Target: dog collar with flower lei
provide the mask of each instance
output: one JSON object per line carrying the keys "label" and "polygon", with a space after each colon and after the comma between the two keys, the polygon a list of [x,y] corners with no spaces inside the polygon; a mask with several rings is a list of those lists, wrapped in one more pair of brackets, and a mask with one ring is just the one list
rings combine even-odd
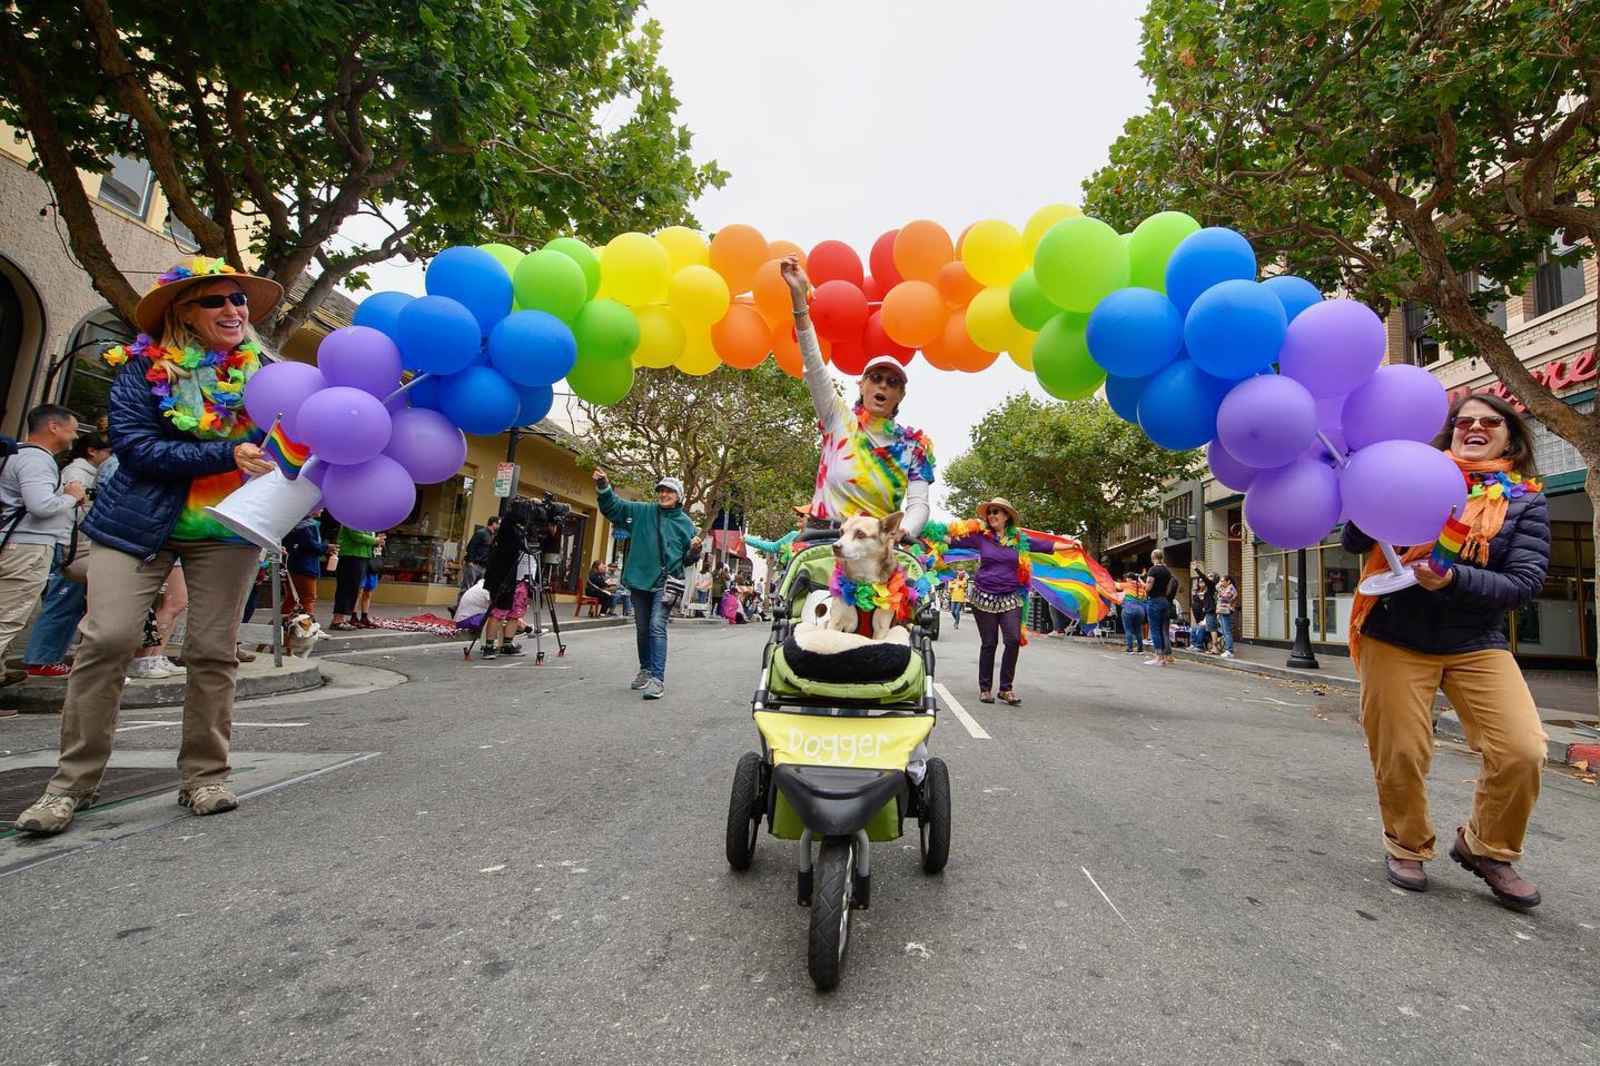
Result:
{"label": "dog collar with flower lei", "polygon": [[836,563],[829,584],[832,595],[860,610],[869,611],[880,609],[890,609],[896,621],[909,621],[917,604],[927,593],[929,586],[925,576],[914,582],[907,580],[904,568],[897,568],[886,582],[855,582],[845,575],[841,564]]}
{"label": "dog collar with flower lei", "polygon": [[1521,475],[1507,471],[1494,471],[1492,472],[1474,472],[1469,475],[1470,483],[1469,498],[1486,497],[1490,499],[1505,498],[1509,500],[1518,499],[1530,493],[1542,491],[1542,484],[1536,478],[1525,478]]}
{"label": "dog collar with flower lei", "polygon": [[151,363],[145,374],[162,412],[175,428],[213,439],[238,439],[255,427],[244,407],[245,382],[260,368],[260,345],[248,340],[229,351],[208,351],[195,346],[179,349],[163,346],[142,333],[131,344],[114,346],[102,354],[109,366],[120,367],[132,357],[146,357]]}

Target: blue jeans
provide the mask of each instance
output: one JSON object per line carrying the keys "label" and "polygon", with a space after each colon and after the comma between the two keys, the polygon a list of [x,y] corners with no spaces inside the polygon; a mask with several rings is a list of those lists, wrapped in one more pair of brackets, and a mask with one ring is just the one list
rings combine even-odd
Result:
{"label": "blue jeans", "polygon": [[1151,632],[1151,640],[1155,653],[1159,656],[1169,655],[1171,650],[1168,632],[1168,623],[1173,606],[1170,600],[1163,598],[1153,598],[1148,601],[1146,609]]}
{"label": "blue jeans", "polygon": [[965,605],[963,601],[953,601],[950,606],[953,618],[953,624],[958,629],[962,610]]}
{"label": "blue jeans", "polygon": [[1124,630],[1125,648],[1130,651],[1136,650],[1142,652],[1144,645],[1142,628],[1146,620],[1146,614],[1142,605],[1123,605],[1122,610],[1122,619]]}
{"label": "blue jeans", "polygon": [[667,652],[667,622],[669,610],[663,603],[660,591],[630,589],[636,633],[639,668],[658,680],[664,681]]}
{"label": "blue jeans", "polygon": [[51,578],[44,597],[44,606],[35,624],[24,657],[25,665],[49,665],[62,662],[86,610],[86,585],[68,580],[60,571],[63,550],[58,546],[55,550]]}
{"label": "blue jeans", "polygon": [[1233,626],[1233,614],[1219,614],[1215,616],[1219,624],[1224,643],[1224,650],[1231,653],[1234,647]]}

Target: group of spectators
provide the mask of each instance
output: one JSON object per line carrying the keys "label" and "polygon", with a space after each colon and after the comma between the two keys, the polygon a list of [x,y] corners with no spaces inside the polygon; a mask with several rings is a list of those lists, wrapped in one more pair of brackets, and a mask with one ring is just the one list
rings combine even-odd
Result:
{"label": "group of spectators", "polygon": [[631,599],[621,581],[621,564],[605,564],[597,559],[592,565],[585,582],[584,596],[598,601],[600,616],[612,616],[619,613],[625,617],[631,617]]}
{"label": "group of spectators", "polygon": [[[1151,555],[1151,566],[1141,571],[1130,570],[1116,583],[1122,596],[1120,615],[1126,654],[1143,654],[1147,631],[1153,654],[1147,665],[1170,664],[1173,633],[1177,628],[1175,605],[1179,584],[1165,563],[1164,553],[1157,549]],[[1193,624],[1187,628],[1191,647],[1198,651],[1215,653],[1224,658],[1234,658],[1233,620],[1238,606],[1239,591],[1231,575],[1197,570],[1192,578],[1189,609]]]}

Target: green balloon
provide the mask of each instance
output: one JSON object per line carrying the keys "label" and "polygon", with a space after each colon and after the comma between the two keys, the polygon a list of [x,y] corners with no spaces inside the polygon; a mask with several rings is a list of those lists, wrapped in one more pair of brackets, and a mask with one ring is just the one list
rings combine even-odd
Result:
{"label": "green balloon", "polygon": [[1078,217],[1062,220],[1045,233],[1035,251],[1034,272],[1040,288],[1050,301],[1066,311],[1088,314],[1102,298],[1129,284],[1129,261],[1127,245],[1114,228],[1095,218]]}
{"label": "green balloon", "polygon": [[631,357],[640,340],[640,328],[636,317],[631,309],[616,301],[608,299],[596,299],[584,305],[573,323],[573,331],[577,342],[580,364],[585,360],[631,363]]}
{"label": "green balloon", "polygon": [[1167,263],[1178,244],[1201,228],[1199,222],[1186,213],[1175,211],[1164,211],[1151,216],[1143,221],[1128,237],[1131,284],[1165,293],[1165,275]]}
{"label": "green balloon", "polygon": [[1029,268],[1016,278],[1010,287],[1009,302],[1011,313],[1014,319],[1028,330],[1038,332],[1062,310],[1048,299],[1040,288],[1033,270]]}
{"label": "green balloon", "polygon": [[513,278],[516,301],[522,308],[546,311],[569,324],[573,323],[589,298],[587,281],[581,268],[571,257],[549,248],[526,255],[518,265]]}
{"label": "green balloon", "polygon": [[479,249],[488,252],[499,262],[509,275],[514,277],[515,271],[519,263],[523,258],[525,253],[514,247],[501,243],[489,243],[478,246]]}
{"label": "green balloon", "polygon": [[1086,340],[1087,315],[1061,312],[1049,321],[1039,333],[1033,348],[1034,371],[1040,384],[1050,395],[1062,400],[1080,400],[1092,395],[1106,380],[1106,372],[1091,358]]}
{"label": "green balloon", "polygon": [[631,360],[613,360],[588,358],[581,356],[568,374],[566,380],[573,393],[585,401],[602,406],[610,406],[620,401],[631,389],[634,379],[634,369]]}
{"label": "green balloon", "polygon": [[587,299],[593,299],[598,291],[601,281],[601,267],[598,255],[587,245],[578,239],[569,237],[561,237],[549,241],[544,249],[559,252],[575,261],[581,268],[587,283]]}

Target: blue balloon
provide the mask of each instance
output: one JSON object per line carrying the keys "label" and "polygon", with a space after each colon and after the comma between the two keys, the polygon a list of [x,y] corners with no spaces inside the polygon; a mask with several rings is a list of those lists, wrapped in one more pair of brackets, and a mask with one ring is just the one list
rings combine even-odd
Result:
{"label": "blue balloon", "polygon": [[415,298],[409,294],[396,291],[382,291],[370,295],[361,301],[352,317],[352,324],[377,329],[398,344],[398,317],[402,309]]}
{"label": "blue balloon", "polygon": [[565,377],[575,364],[578,352],[575,338],[570,328],[556,316],[540,310],[524,310],[510,314],[495,326],[489,338],[488,353],[491,364],[517,386],[551,385]]}
{"label": "blue balloon", "polygon": [[520,403],[516,424],[520,426],[529,426],[535,424],[547,416],[553,406],[554,398],[554,389],[549,385],[526,387],[516,387]]}
{"label": "blue balloon", "polygon": [[1303,278],[1293,275],[1280,275],[1265,280],[1261,283],[1274,294],[1283,305],[1287,319],[1290,323],[1305,309],[1322,301],[1323,297],[1314,284]]}
{"label": "blue balloon", "polygon": [[426,373],[453,374],[471,364],[481,350],[482,344],[477,321],[464,305],[448,297],[429,295],[412,300],[398,314],[396,339],[405,369]]}
{"label": "blue balloon", "polygon": [[1145,389],[1138,403],[1138,422],[1153,443],[1168,450],[1186,450],[1200,447],[1215,436],[1218,409],[1234,382],[1216,378],[1202,371],[1188,358],[1175,362],[1154,376]]}
{"label": "blue balloon", "polygon": [[1277,359],[1287,331],[1287,318],[1280,300],[1262,284],[1245,280],[1230,280],[1211,286],[1195,301],[1184,321],[1184,344],[1190,358],[1201,369],[1219,378],[1242,379],[1267,368]]}
{"label": "blue balloon", "polygon": [[485,366],[473,366],[444,380],[439,391],[441,412],[465,433],[482,436],[499,434],[517,424],[521,403],[518,393],[508,380],[496,370]]}
{"label": "blue balloon", "polygon": [[489,252],[469,246],[454,246],[441,251],[427,267],[424,279],[425,289],[429,295],[449,297],[464,305],[477,319],[481,335],[487,336],[497,323],[509,314],[512,308],[513,290],[510,275]]}
{"label": "blue balloon", "polygon": [[1152,380],[1153,376],[1130,378],[1114,376],[1108,376],[1105,386],[1108,403],[1116,414],[1127,422],[1138,425],[1138,404],[1146,388]]}
{"label": "blue balloon", "polygon": [[430,375],[405,390],[404,397],[408,399],[411,407],[424,408],[442,412],[440,397],[440,388],[444,378]]}
{"label": "blue balloon", "polygon": [[1248,241],[1233,229],[1210,227],[1198,231],[1185,238],[1174,251],[1166,266],[1166,294],[1182,314],[1187,315],[1190,308],[1203,292],[1215,285],[1228,280],[1254,280],[1257,268],[1256,257]]}
{"label": "blue balloon", "polygon": [[1132,378],[1146,377],[1161,369],[1178,357],[1183,344],[1184,319],[1165,295],[1146,288],[1130,287],[1113,292],[1098,303],[1087,321],[1086,339],[1091,357],[1111,375]]}

